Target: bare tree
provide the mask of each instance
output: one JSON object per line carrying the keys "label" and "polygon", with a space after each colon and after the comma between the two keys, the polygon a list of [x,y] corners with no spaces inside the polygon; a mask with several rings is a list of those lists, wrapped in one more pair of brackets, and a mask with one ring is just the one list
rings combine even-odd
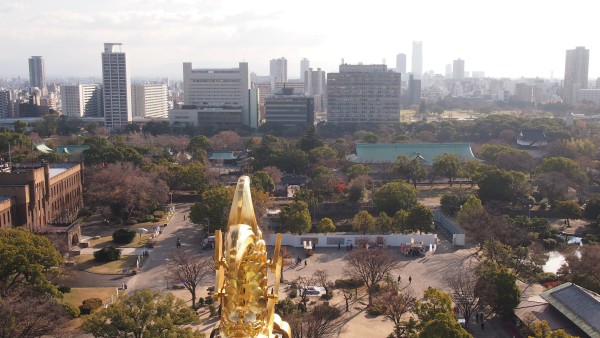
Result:
{"label": "bare tree", "polygon": [[65,309],[59,304],[53,298],[46,294],[26,289],[21,289],[8,296],[0,299],[0,337],[35,337],[52,334],[57,334],[64,333],[65,329],[64,326],[68,320]]}
{"label": "bare tree", "polygon": [[461,267],[457,270],[448,276],[446,280],[447,285],[452,291],[451,296],[460,314],[462,314],[465,320],[465,325],[468,326],[470,321],[471,316],[478,307],[479,305],[479,297],[477,296],[475,291],[478,278],[473,270],[467,267]]}
{"label": "bare tree", "polygon": [[189,291],[192,297],[192,308],[195,308],[196,302],[196,289],[204,280],[209,278],[212,274],[214,265],[212,256],[208,256],[192,255],[191,253],[181,250],[177,250],[171,257],[167,267],[167,281],[173,284],[177,284],[182,283],[185,288]]}
{"label": "bare tree", "polygon": [[396,325],[400,325],[402,315],[410,311],[415,303],[416,299],[413,295],[410,289],[406,288],[399,291],[393,287],[387,287],[375,297],[375,303],[380,306],[383,311],[383,314]]}
{"label": "bare tree", "polygon": [[341,315],[341,311],[337,307],[321,304],[316,306],[310,311],[304,314],[295,314],[289,317],[285,318],[291,326],[293,338],[321,338],[338,337],[345,323]]}
{"label": "bare tree", "polygon": [[372,305],[372,298],[373,288],[378,282],[382,281],[387,274],[398,266],[398,259],[390,252],[381,248],[363,249],[359,248],[359,249],[351,251],[347,259],[346,273],[355,278],[362,280],[366,285],[369,298],[369,305]]}
{"label": "bare tree", "polygon": [[317,270],[313,275],[313,279],[316,285],[320,286],[324,288],[327,294],[329,290],[329,277],[326,271],[322,270]]}

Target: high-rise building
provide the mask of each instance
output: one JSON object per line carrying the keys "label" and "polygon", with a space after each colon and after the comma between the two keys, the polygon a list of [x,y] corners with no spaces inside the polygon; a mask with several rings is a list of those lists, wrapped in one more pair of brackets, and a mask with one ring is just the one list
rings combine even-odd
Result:
{"label": "high-rise building", "polygon": [[164,118],[168,117],[168,94],[167,85],[161,83],[159,84],[137,84],[132,86],[132,108],[133,118]]}
{"label": "high-rise building", "polygon": [[448,79],[452,78],[452,66],[451,64],[447,64],[445,67],[445,78]]}
{"label": "high-rise building", "polygon": [[588,84],[589,51],[589,50],[584,47],[580,46],[572,50],[566,50],[566,57],[563,93],[563,102],[570,104],[577,103],[577,95],[579,89],[586,89]]}
{"label": "high-rise building", "polygon": [[411,72],[416,80],[421,78],[423,71],[423,62],[422,45],[422,41],[413,41],[412,52],[412,57]]}
{"label": "high-rise building", "polygon": [[314,98],[315,111],[323,111],[325,104],[326,78],[326,73],[319,68],[316,71],[310,68],[306,71],[306,75],[304,83],[305,95],[309,96]]}
{"label": "high-rise building", "polygon": [[102,92],[100,86],[96,84],[81,84],[77,85],[65,85],[61,86],[61,91],[62,113],[69,117],[81,118],[82,117],[99,117],[103,115],[102,106]]}
{"label": "high-rise building", "polygon": [[132,121],[131,96],[131,89],[129,76],[126,61],[126,53],[121,51],[122,43],[105,43],[102,55],[103,89],[103,104],[106,129],[118,129],[122,128]]}
{"label": "high-rise building", "polygon": [[8,118],[12,117],[13,113],[13,108],[12,110],[13,105],[12,101],[11,92],[10,90],[0,90],[0,118]]}
{"label": "high-rise building", "polygon": [[421,98],[421,80],[419,79],[415,79],[412,73],[409,77],[408,83],[408,87],[407,102],[408,106],[419,104],[420,104]]}
{"label": "high-rise building", "polygon": [[310,63],[308,59],[307,58],[303,58],[300,63],[300,76],[301,82],[304,82],[305,80],[305,73],[310,67]]}
{"label": "high-rise building", "polygon": [[273,95],[268,96],[265,100],[265,109],[266,123],[274,123],[281,124],[285,126],[313,126],[315,121],[315,115],[314,98],[303,95],[294,95],[293,88],[283,88],[282,90]]}
{"label": "high-rise building", "polygon": [[398,53],[396,57],[396,72],[400,73],[404,75],[406,74],[406,54],[402,53]]}
{"label": "high-rise building", "polygon": [[[198,108],[227,108],[229,112],[232,109],[238,109],[240,113],[238,123],[253,127],[257,127],[258,121],[258,116],[254,116],[253,112],[258,109],[258,95],[250,95],[251,85],[247,62],[240,62],[238,68],[220,69],[214,68],[192,69],[192,63],[186,62],[183,66],[184,92],[184,104]],[[202,126],[202,119],[198,122]],[[228,118],[231,124],[231,116]]]}
{"label": "high-rise building", "polygon": [[464,60],[460,59],[457,59],[453,61],[453,68],[452,74],[453,74],[452,78],[455,80],[463,80],[465,76],[464,65]]}
{"label": "high-rise building", "polygon": [[282,58],[270,60],[270,73],[272,84],[277,83],[287,82],[287,61],[283,56]]}
{"label": "high-rise building", "polygon": [[30,87],[36,87],[40,89],[42,96],[48,95],[47,94],[45,68],[44,60],[42,56],[33,56],[29,58],[29,71]]}
{"label": "high-rise building", "polygon": [[400,119],[400,110],[401,74],[389,71],[385,65],[354,65],[342,64],[339,68],[339,73],[327,73],[327,107],[328,121],[332,123],[363,123],[367,122],[378,123],[397,123]]}

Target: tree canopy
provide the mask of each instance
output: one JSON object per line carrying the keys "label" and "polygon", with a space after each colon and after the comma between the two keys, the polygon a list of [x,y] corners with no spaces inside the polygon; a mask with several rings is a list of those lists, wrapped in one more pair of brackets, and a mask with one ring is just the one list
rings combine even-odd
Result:
{"label": "tree canopy", "polygon": [[413,207],[417,201],[416,191],[413,186],[407,183],[399,181],[393,181],[395,182],[386,183],[376,191],[373,198],[378,210],[386,212],[389,215],[395,215],[398,210],[407,210]]}
{"label": "tree canopy", "polygon": [[97,337],[103,337],[107,338],[132,336],[136,338],[181,337],[204,337],[203,333],[182,326],[197,322],[198,318],[194,311],[186,306],[184,301],[176,297],[172,294],[144,289],[131,294],[123,295],[117,302],[99,310],[85,319],[81,327],[86,333],[90,333]]}
{"label": "tree canopy", "polygon": [[211,228],[213,231],[217,229],[224,229],[227,221],[227,212],[231,205],[231,199],[229,189],[222,185],[214,187],[208,189],[202,193],[202,200],[192,205],[189,216],[191,221],[196,224],[205,223],[208,218]]}
{"label": "tree canopy", "polygon": [[291,203],[286,205],[282,208],[279,216],[281,222],[286,229],[292,233],[302,234],[309,231],[311,227],[311,217],[309,212],[307,203],[300,201],[295,201]]}

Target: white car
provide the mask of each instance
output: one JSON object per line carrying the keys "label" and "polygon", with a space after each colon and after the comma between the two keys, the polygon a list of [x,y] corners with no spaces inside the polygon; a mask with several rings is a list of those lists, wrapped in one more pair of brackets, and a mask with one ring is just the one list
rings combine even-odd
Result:
{"label": "white car", "polygon": [[324,287],[314,286],[307,286],[306,288],[302,289],[302,293],[306,293],[307,296],[320,296],[326,294],[325,288]]}

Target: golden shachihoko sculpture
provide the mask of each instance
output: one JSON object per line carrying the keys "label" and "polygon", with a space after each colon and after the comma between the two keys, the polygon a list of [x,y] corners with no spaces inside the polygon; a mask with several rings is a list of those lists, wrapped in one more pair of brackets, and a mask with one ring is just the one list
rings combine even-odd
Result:
{"label": "golden shachihoko sculpture", "polygon": [[[274,312],[274,307],[277,302],[281,275],[282,259],[280,255],[281,234],[278,234],[272,259],[267,259],[266,245],[256,220],[250,190],[250,180],[248,176],[241,176],[237,183],[224,237],[220,230],[215,231],[215,263],[216,279],[215,298],[221,302],[221,311],[219,337],[224,338],[270,338],[279,336],[285,338],[291,338],[290,326]],[[269,288],[267,272],[269,268],[274,275],[274,285]]]}

